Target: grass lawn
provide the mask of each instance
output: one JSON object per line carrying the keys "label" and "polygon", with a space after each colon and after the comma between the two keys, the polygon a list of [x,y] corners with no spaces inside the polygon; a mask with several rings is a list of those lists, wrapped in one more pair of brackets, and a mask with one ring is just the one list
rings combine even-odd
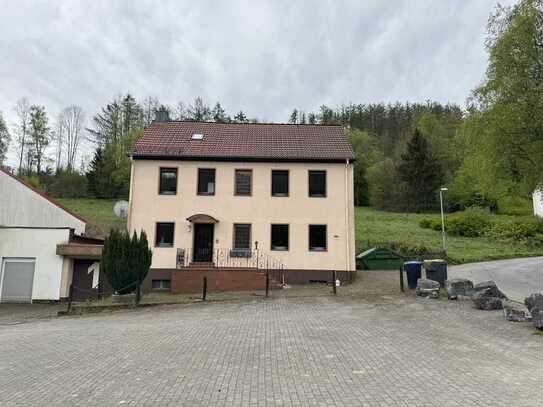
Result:
{"label": "grass lawn", "polygon": [[[418,223],[421,219],[440,215],[394,213],[378,211],[367,207],[357,207],[356,212],[356,239],[357,253],[368,247],[368,242],[404,242],[414,245],[422,245],[432,250],[438,251],[441,247],[441,233],[430,229],[421,228]],[[448,256],[453,262],[460,263],[525,256],[543,255],[543,248],[529,248],[525,246],[497,242],[484,238],[472,238],[448,236]],[[125,221],[118,219],[113,212],[113,206],[116,200],[96,199],[58,199],[59,202],[86,218],[91,225],[88,233],[93,236],[106,234],[112,228],[121,228],[125,226]]]}
{"label": "grass lawn", "polygon": [[118,218],[113,211],[113,206],[118,200],[103,199],[83,198],[67,199],[69,198],[57,198],[56,200],[63,205],[85,218],[89,223],[87,233],[92,236],[104,236],[113,228],[121,228],[125,227],[126,221]]}
{"label": "grass lawn", "polygon": [[[368,247],[368,240],[375,242],[402,241],[416,245],[423,245],[430,249],[438,250],[442,247],[441,232],[421,228],[418,223],[421,219],[440,215],[394,213],[378,211],[368,207],[357,207],[356,212],[356,233],[357,253]],[[543,248],[529,248],[523,245],[517,245],[506,243],[500,243],[483,237],[475,238],[448,236],[448,256],[454,263],[462,263],[505,258],[528,256],[543,255]]]}

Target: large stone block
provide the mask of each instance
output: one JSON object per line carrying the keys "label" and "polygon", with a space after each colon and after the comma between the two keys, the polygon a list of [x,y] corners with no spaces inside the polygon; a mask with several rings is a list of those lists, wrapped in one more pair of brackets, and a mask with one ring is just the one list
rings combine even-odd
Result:
{"label": "large stone block", "polygon": [[518,322],[522,322],[531,321],[532,319],[530,312],[523,304],[505,300],[502,301],[505,319],[509,321]]}
{"label": "large stone block", "polygon": [[486,282],[482,282],[475,285],[474,288],[475,293],[486,290],[490,290],[490,295],[498,298],[505,299],[507,298],[504,293],[499,290],[495,282],[493,281],[484,281]]}
{"label": "large stone block", "polygon": [[449,299],[458,299],[464,297],[472,297],[474,289],[473,282],[467,279],[452,279],[450,280],[446,280],[445,285],[446,291],[447,289],[447,294]]}
{"label": "large stone block", "polygon": [[532,308],[531,313],[532,317],[532,321],[535,327],[539,329],[543,329],[543,308],[539,308],[535,307],[536,308]]}
{"label": "large stone block", "polygon": [[440,284],[436,281],[424,279],[419,279],[417,282],[416,295],[418,296],[430,298],[439,298]]}
{"label": "large stone block", "polygon": [[526,297],[524,302],[525,302],[526,307],[530,310],[537,307],[537,308],[542,309],[543,309],[543,294],[541,293],[534,293],[527,297]]}
{"label": "large stone block", "polygon": [[480,290],[476,291],[472,297],[475,307],[482,310],[495,310],[503,308],[502,299],[495,295],[496,291],[490,287]]}

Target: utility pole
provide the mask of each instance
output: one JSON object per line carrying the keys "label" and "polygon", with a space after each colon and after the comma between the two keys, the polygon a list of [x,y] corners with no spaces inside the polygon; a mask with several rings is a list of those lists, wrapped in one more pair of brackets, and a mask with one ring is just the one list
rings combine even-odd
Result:
{"label": "utility pole", "polygon": [[442,241],[443,249],[446,254],[447,250],[446,241],[445,226],[444,218],[443,197],[443,192],[449,191],[448,190],[448,188],[444,187],[443,186],[440,190],[440,198],[441,218],[442,239]]}

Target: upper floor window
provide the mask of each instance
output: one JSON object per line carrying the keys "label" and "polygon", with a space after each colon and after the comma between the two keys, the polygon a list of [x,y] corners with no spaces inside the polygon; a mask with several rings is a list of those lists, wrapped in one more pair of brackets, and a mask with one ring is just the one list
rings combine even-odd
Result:
{"label": "upper floor window", "polygon": [[156,224],[155,245],[157,247],[173,247],[174,239],[174,223],[170,222],[161,222]]}
{"label": "upper floor window", "polygon": [[309,251],[327,251],[327,225],[309,225]]}
{"label": "upper floor window", "polygon": [[246,196],[251,195],[252,191],[252,170],[240,169],[235,170],[235,192],[234,190],[235,195]]}
{"label": "upper floor window", "polygon": [[272,196],[278,196],[285,197],[289,195],[289,170],[272,170]]}
{"label": "upper floor window", "polygon": [[177,168],[160,168],[160,177],[159,194],[164,195],[175,195],[177,190]]}
{"label": "upper floor window", "polygon": [[289,224],[271,224],[271,250],[276,250],[289,251]]}
{"label": "upper floor window", "polygon": [[198,195],[215,195],[215,169],[198,169],[198,189],[197,191]]}
{"label": "upper floor window", "polygon": [[313,171],[309,171],[309,197],[326,197],[326,171],[318,170],[320,171],[311,170]]}

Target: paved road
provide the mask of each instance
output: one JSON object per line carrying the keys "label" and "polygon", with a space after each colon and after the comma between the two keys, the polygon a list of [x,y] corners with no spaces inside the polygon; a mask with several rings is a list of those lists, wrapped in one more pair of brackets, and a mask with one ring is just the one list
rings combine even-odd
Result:
{"label": "paved road", "polygon": [[507,323],[499,311],[476,311],[470,301],[423,300],[412,297],[391,297],[367,301],[329,297],[285,298],[234,303],[195,304],[187,306],[167,306],[114,314],[44,320],[0,327],[0,406],[23,406],[364,406],[368,407],[429,406],[451,407],[466,406],[540,406],[543,398],[543,336],[534,334],[534,328],[528,323]]}
{"label": "paved road", "polygon": [[543,257],[533,257],[529,258],[523,258],[467,264],[459,266],[452,266],[449,274],[451,278],[468,278],[476,283],[481,281],[494,280],[502,290],[511,298],[520,301],[532,293],[543,291]]}

